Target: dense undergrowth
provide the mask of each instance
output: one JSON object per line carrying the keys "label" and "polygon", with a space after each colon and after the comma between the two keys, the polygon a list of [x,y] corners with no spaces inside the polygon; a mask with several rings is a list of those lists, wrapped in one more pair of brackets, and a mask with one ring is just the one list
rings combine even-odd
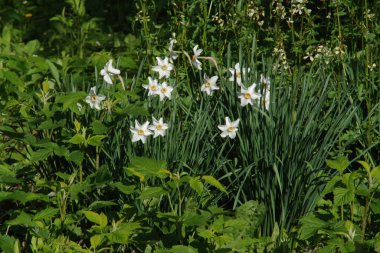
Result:
{"label": "dense undergrowth", "polygon": [[379,216],[380,212],[379,122],[380,116],[379,97],[380,61],[379,42],[380,24],[379,20],[380,4],[376,1],[309,1],[305,0],[283,1],[118,1],[50,0],[20,1],[0,0],[0,199],[0,249],[5,252],[359,252],[380,252]]}

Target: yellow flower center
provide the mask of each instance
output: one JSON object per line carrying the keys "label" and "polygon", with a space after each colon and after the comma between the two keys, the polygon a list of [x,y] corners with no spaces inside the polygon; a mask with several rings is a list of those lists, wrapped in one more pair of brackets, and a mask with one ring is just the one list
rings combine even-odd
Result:
{"label": "yellow flower center", "polygon": [[141,130],[141,129],[137,131],[138,135],[144,135],[144,130]]}
{"label": "yellow flower center", "polygon": [[234,132],[235,130],[235,128],[231,126],[227,129],[227,132]]}
{"label": "yellow flower center", "polygon": [[162,68],[162,70],[166,71],[168,69],[167,65],[164,65],[160,68]]}
{"label": "yellow flower center", "polygon": [[161,90],[161,91],[164,95],[167,91],[167,88],[163,87]]}
{"label": "yellow flower center", "polygon": [[248,92],[244,94],[245,99],[251,99],[252,98],[250,92],[249,94]]}
{"label": "yellow flower center", "polygon": [[151,88],[152,91],[156,91],[157,90],[157,86],[156,85],[152,85]]}
{"label": "yellow flower center", "polygon": [[236,77],[239,78],[241,78],[241,72],[239,71],[236,72]]}
{"label": "yellow flower center", "polygon": [[191,59],[192,61],[196,61],[197,59],[197,58],[194,54]]}
{"label": "yellow flower center", "polygon": [[210,82],[206,82],[205,85],[206,88],[210,88],[211,86]]}
{"label": "yellow flower center", "polygon": [[160,124],[156,126],[156,130],[161,130],[162,129],[162,125]]}
{"label": "yellow flower center", "polygon": [[91,101],[94,102],[97,100],[97,96],[93,95],[92,97],[91,95]]}

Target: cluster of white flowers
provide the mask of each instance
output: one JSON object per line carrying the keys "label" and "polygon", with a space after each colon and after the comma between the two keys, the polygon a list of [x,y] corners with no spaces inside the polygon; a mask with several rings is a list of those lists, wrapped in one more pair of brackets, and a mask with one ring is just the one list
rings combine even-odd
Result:
{"label": "cluster of white flowers", "polygon": [[131,131],[133,135],[132,138],[132,142],[136,142],[140,140],[143,143],[147,142],[146,141],[147,137],[153,134],[153,138],[155,138],[159,136],[165,136],[167,128],[168,130],[168,124],[167,124],[163,122],[163,118],[162,117],[158,120],[156,120],[153,116],[153,123],[151,126],[149,121],[144,122],[142,125],[136,120],[135,121],[135,126],[130,128]]}
{"label": "cluster of white flowers", "polygon": [[323,60],[325,64],[329,64],[336,56],[341,56],[345,54],[347,46],[343,44],[341,45],[336,47],[332,50],[328,47],[323,45],[319,45],[312,49],[307,51],[305,57],[304,55],[303,59],[308,59],[312,62],[317,59],[322,60]]}
{"label": "cluster of white flowers", "polygon": [[298,15],[302,15],[303,13],[307,15],[310,15],[311,11],[311,9],[306,8],[307,0],[292,0],[292,9],[291,11],[293,15],[298,14]]}
{"label": "cluster of white flowers", "polygon": [[284,46],[282,42],[278,42],[276,46],[273,51],[273,56],[274,56],[279,59],[277,60],[279,61],[274,64],[274,69],[278,69],[281,68],[285,70],[288,70],[290,67],[287,60],[286,52],[284,48]]}
{"label": "cluster of white flowers", "polygon": [[[247,13],[248,17],[254,20],[260,27],[264,24],[265,12],[263,8],[256,5],[254,1],[250,1],[247,6]],[[262,21],[261,19],[262,17]]]}

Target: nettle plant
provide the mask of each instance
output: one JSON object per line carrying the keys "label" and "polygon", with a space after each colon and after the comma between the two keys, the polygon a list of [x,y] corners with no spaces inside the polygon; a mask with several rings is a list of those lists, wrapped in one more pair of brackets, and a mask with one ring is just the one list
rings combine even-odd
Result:
{"label": "nettle plant", "polygon": [[315,212],[301,219],[301,226],[299,230],[299,238],[306,241],[306,244],[300,244],[306,248],[316,248],[318,252],[330,252],[338,250],[342,252],[370,252],[374,251],[378,252],[380,248],[380,235],[378,231],[379,226],[378,219],[380,212],[380,201],[378,200],[380,192],[380,166],[373,167],[365,161],[358,161],[359,166],[353,170],[349,170],[350,163],[346,157],[340,156],[333,160],[327,160],[326,163],[332,169],[338,172],[326,185],[318,201],[317,208]]}

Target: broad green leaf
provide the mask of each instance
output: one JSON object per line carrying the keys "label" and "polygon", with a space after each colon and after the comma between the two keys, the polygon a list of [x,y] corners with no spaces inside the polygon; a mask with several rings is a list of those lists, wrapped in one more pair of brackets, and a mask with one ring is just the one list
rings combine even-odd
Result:
{"label": "broad green leaf", "polygon": [[63,105],[63,111],[66,111],[69,107],[73,106],[77,106],[76,104],[80,101],[84,100],[85,98],[88,94],[82,91],[78,91],[80,92],[77,92],[66,95],[57,96],[55,102],[58,103],[62,103]]}
{"label": "broad green leaf", "polygon": [[194,248],[190,246],[178,245],[176,245],[172,247],[170,252],[175,253],[197,253],[198,251]]}
{"label": "broad green leaf", "polygon": [[47,208],[35,214],[33,218],[34,221],[40,220],[49,219],[53,218],[59,211],[59,209],[57,208]]}
{"label": "broad green leaf", "polygon": [[134,193],[135,191],[135,186],[133,185],[128,185],[130,186],[125,185],[120,182],[113,182],[115,183],[110,183],[110,186],[113,187],[117,188],[117,189],[123,193],[128,195]]}
{"label": "broad green leaf", "polygon": [[160,187],[150,187],[148,186],[144,188],[142,192],[138,198],[141,199],[149,199],[157,197],[157,198],[167,193],[167,191]]}
{"label": "broad green leaf", "polygon": [[10,169],[0,165],[0,183],[10,184],[19,183],[20,181],[20,180],[16,178],[16,173],[10,170]]}
{"label": "broad green leaf", "polygon": [[107,132],[108,128],[103,124],[102,123],[102,122],[97,120],[95,121],[91,124],[91,125],[93,133],[94,134],[103,134]]}
{"label": "broad green leaf", "polygon": [[371,172],[371,176],[376,179],[380,181],[380,166],[376,166],[378,167],[373,168]]}
{"label": "broad green leaf", "polygon": [[204,189],[204,185],[203,184],[200,180],[199,177],[193,178],[194,177],[190,177],[189,180],[190,187],[198,193],[198,195],[202,195]]}
{"label": "broad green leaf", "polygon": [[301,240],[305,240],[315,235],[319,229],[326,228],[328,225],[328,223],[318,218],[317,218],[313,215],[310,215],[303,217],[300,221],[302,225],[299,231],[300,238]]}
{"label": "broad green leaf", "polygon": [[11,71],[4,71],[4,75],[5,79],[12,83],[14,85],[19,87],[20,88],[24,86],[24,82],[21,80],[17,74]]}
{"label": "broad green leaf", "polygon": [[373,213],[376,214],[380,214],[380,199],[373,199],[371,202],[370,207]]}
{"label": "broad green leaf", "polygon": [[106,234],[107,238],[109,239],[111,243],[114,243],[127,244],[129,241],[130,236],[134,234],[135,233],[134,231],[142,227],[141,226],[140,224],[135,222],[130,222],[132,223],[123,223],[114,231],[110,233]]}
{"label": "broad green leaf", "polygon": [[17,240],[13,237],[6,235],[0,235],[0,249],[5,253],[14,253],[14,245],[16,241]]}
{"label": "broad green leaf", "polygon": [[92,136],[87,139],[87,144],[93,146],[101,146],[102,144],[102,140],[108,136],[106,135],[94,135],[96,136]]}
{"label": "broad green leaf", "polygon": [[92,222],[97,224],[101,227],[105,227],[106,226],[108,221],[107,217],[103,212],[100,214],[98,214],[92,211],[83,211],[87,219]]}
{"label": "broad green leaf", "polygon": [[81,134],[77,133],[79,134],[75,134],[70,140],[66,141],[73,144],[81,144],[86,142],[86,141],[85,137]]}
{"label": "broad green leaf", "polygon": [[227,192],[223,185],[216,179],[212,176],[206,175],[201,177],[203,178],[202,179],[211,185],[215,187],[221,191],[227,193]]}
{"label": "broad green leaf", "polygon": [[258,203],[258,201],[251,200],[246,202],[240,206],[236,209],[236,217],[238,218],[245,219],[247,222],[251,227],[251,229],[255,229],[259,227],[261,224],[265,216],[266,212],[266,211],[265,207],[263,203]]}
{"label": "broad green leaf", "polygon": [[210,218],[210,215],[206,215],[208,214],[205,212],[201,214],[198,214],[194,212],[185,212],[184,216],[183,217],[183,224],[187,226],[205,226]]}
{"label": "broad green leaf", "polygon": [[139,176],[141,181],[142,181],[147,177],[156,177],[163,178],[167,177],[167,173],[162,172],[167,166],[165,161],[160,160],[156,160],[143,157],[133,157],[130,164],[127,169],[127,171],[137,176]]}
{"label": "broad green leaf", "polygon": [[93,235],[90,239],[91,248],[95,249],[96,248],[101,244],[103,237],[103,235],[99,234],[95,234],[97,235]]}
{"label": "broad green leaf", "polygon": [[82,194],[86,194],[86,193],[91,191],[92,189],[92,185],[86,182],[81,182],[83,183],[78,183],[71,185],[69,190],[70,196],[72,200],[77,200],[80,193]]}
{"label": "broad green leaf", "polygon": [[198,235],[206,239],[209,239],[214,237],[215,235],[213,231],[208,229],[204,230],[198,231]]}
{"label": "broad green leaf", "polygon": [[49,201],[49,199],[47,195],[40,194],[29,192],[18,191],[12,192],[6,192],[0,191],[0,203],[1,201],[10,200],[19,201],[23,204],[27,203],[27,202],[36,200],[41,201]]}
{"label": "broad green leaf", "polygon": [[40,149],[34,152],[31,152],[30,156],[30,160],[31,162],[35,162],[39,161],[44,160],[53,154],[53,150],[49,149]]}
{"label": "broad green leaf", "polygon": [[81,151],[77,150],[75,150],[65,156],[68,161],[72,161],[73,162],[79,166],[81,165],[84,159],[84,155]]}
{"label": "broad green leaf", "polygon": [[340,181],[342,180],[342,176],[334,176],[333,178],[328,181],[326,185],[321,194],[322,197],[329,193],[333,192],[333,191],[335,188],[335,184]]}
{"label": "broad green leaf", "polygon": [[32,40],[30,41],[26,44],[24,48],[24,53],[25,51],[28,55],[32,56],[31,55],[39,49],[40,45],[39,41],[37,40]]}
{"label": "broad green leaf", "polygon": [[36,226],[36,225],[32,219],[31,215],[28,214],[24,212],[21,212],[15,219],[9,220],[5,222],[8,225],[19,225],[32,227]]}
{"label": "broad green leaf", "polygon": [[105,207],[113,206],[117,205],[117,204],[111,201],[94,201],[94,202],[90,204],[88,208],[91,210],[95,210]]}
{"label": "broad green leaf", "polygon": [[124,110],[125,110],[125,114],[126,113],[133,116],[148,116],[150,115],[148,111],[145,107],[139,106],[135,104],[130,104],[126,106]]}
{"label": "broad green leaf", "polygon": [[367,162],[363,161],[358,161],[358,163],[360,163],[366,171],[367,172],[369,173],[371,171],[370,166]]}
{"label": "broad green leaf", "polygon": [[335,169],[339,171],[341,174],[347,168],[349,164],[349,160],[345,157],[344,156],[340,156],[332,160],[326,160],[326,162],[327,166],[333,169]]}
{"label": "broad green leaf", "polygon": [[336,187],[333,192],[334,196],[334,205],[340,206],[351,202],[354,200],[355,194],[354,190],[347,188]]}

